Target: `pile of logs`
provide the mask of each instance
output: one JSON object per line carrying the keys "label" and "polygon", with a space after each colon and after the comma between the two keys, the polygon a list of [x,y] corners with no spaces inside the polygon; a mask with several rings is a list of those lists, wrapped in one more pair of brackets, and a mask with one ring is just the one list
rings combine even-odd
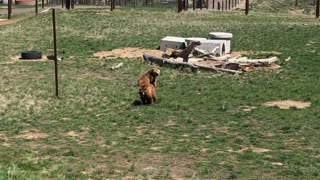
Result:
{"label": "pile of logs", "polygon": [[[186,57],[181,57],[168,54],[168,52],[164,52],[163,57],[159,57],[149,54],[145,53],[143,56],[146,61],[160,65],[160,66],[166,64],[175,67],[188,67],[195,71],[203,69],[204,70],[211,70],[219,72],[226,72],[234,74],[241,74],[245,72],[252,71],[256,70],[258,68],[262,68],[277,69],[281,67],[274,62],[278,61],[278,57],[274,57],[263,59],[250,59],[246,57],[237,56],[233,56],[229,54],[217,57],[210,54],[202,50],[195,47],[193,53],[190,53],[186,61]],[[178,52],[172,51],[176,54]]]}

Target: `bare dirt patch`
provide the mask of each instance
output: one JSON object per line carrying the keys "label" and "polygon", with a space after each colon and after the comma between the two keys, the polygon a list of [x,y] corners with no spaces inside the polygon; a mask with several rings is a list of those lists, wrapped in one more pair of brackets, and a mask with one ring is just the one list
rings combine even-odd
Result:
{"label": "bare dirt patch", "polygon": [[0,26],[5,25],[13,24],[26,19],[30,17],[32,17],[35,15],[28,15],[28,16],[17,18],[8,20],[6,19],[1,19],[0,24]]}
{"label": "bare dirt patch", "polygon": [[[6,110],[9,103],[9,102],[6,97],[5,97],[1,95],[0,96],[0,112],[4,112]],[[0,136],[1,138],[1,134],[0,132]]]}
{"label": "bare dirt patch", "polygon": [[10,143],[8,143],[8,138],[5,133],[0,131],[0,145],[5,146],[10,146]]}
{"label": "bare dirt patch", "polygon": [[65,136],[76,137],[83,138],[89,133],[85,131],[81,132],[71,131],[66,132],[61,134]]}
{"label": "bare dirt patch", "polygon": [[49,136],[48,134],[41,132],[39,131],[41,130],[35,129],[29,129],[27,130],[21,131],[20,134],[16,135],[15,138],[31,139],[45,138]]}
{"label": "bare dirt patch", "polygon": [[147,49],[141,48],[133,48],[130,47],[126,48],[114,49],[110,51],[102,51],[95,53],[94,54],[95,57],[111,59],[120,58],[137,58],[142,57],[144,53],[147,53],[152,54],[158,56],[162,56],[163,52],[164,51],[158,50]]}
{"label": "bare dirt patch", "polygon": [[27,59],[21,59],[21,56],[19,55],[17,56],[15,56],[10,58],[11,60],[11,62],[21,61],[22,62],[26,62],[31,61],[33,62],[40,61],[38,62],[47,61],[49,60],[46,55],[42,55],[42,59],[37,59],[35,60],[31,59],[25,60]]}
{"label": "bare dirt patch", "polygon": [[241,106],[240,109],[241,107],[242,111],[249,112],[257,108],[253,106]]}
{"label": "bare dirt patch", "polygon": [[235,150],[229,149],[228,148],[228,152],[231,152],[242,153],[246,151],[251,150],[252,152],[259,153],[269,152],[271,150],[264,148],[259,148],[251,146],[252,147],[243,147],[242,149],[234,151]]}
{"label": "bare dirt patch", "polygon": [[291,109],[289,108],[294,107],[298,109],[303,109],[311,106],[311,103],[309,102],[296,101],[290,100],[284,100],[280,101],[273,101],[264,103],[263,106],[270,107],[276,106],[280,108],[281,109]]}

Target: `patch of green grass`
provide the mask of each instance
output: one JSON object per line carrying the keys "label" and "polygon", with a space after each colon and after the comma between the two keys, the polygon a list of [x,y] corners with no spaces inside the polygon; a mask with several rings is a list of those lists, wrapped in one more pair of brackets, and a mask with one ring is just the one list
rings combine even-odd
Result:
{"label": "patch of green grass", "polygon": [[[1,46],[0,63],[0,159],[0,178],[25,179],[101,179],[105,178],[116,179],[128,177],[168,179],[173,178],[208,179],[256,179],[262,177],[268,179],[319,179],[319,120],[318,72],[320,52],[319,21],[311,16],[301,16],[276,13],[270,17],[263,13],[251,13],[247,18],[240,12],[225,12],[197,11],[178,14],[174,11],[159,9],[135,10],[121,9],[111,13],[108,9],[94,9],[65,11],[57,10],[57,19],[58,55],[65,58],[59,62],[59,76],[60,98],[54,98],[53,61],[39,62],[15,61],[11,59],[24,50],[37,49],[48,55],[53,53],[51,14],[45,13],[18,23],[0,27]],[[158,47],[160,39],[167,35],[189,37],[207,37],[211,31],[225,31],[233,33],[232,51],[281,51],[280,59],[281,71],[257,71],[239,76],[219,73],[205,72],[194,73],[187,70],[162,67],[157,90],[158,100],[153,106],[135,106],[134,102],[139,100],[137,82],[137,78],[152,66],[136,58],[99,59],[93,56],[94,52],[126,47],[140,47],[154,49]],[[274,107],[265,107],[261,105],[269,101],[288,99],[312,102],[309,108],[284,110]],[[125,64],[119,69],[111,70],[110,67],[120,62]],[[249,56],[259,58],[275,55],[271,53],[262,55],[254,54]],[[245,106],[256,107],[250,111],[243,111]],[[283,60],[291,56],[290,62]]]}

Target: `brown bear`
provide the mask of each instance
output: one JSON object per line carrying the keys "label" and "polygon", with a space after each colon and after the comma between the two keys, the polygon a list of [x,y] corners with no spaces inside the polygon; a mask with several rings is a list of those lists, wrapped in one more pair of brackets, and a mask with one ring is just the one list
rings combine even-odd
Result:
{"label": "brown bear", "polygon": [[156,78],[160,73],[160,69],[158,68],[152,68],[152,69],[148,71],[144,74],[138,79],[138,86],[140,87],[139,92],[140,98],[143,104],[151,104],[155,102],[157,98],[156,93],[155,86],[156,88]]}

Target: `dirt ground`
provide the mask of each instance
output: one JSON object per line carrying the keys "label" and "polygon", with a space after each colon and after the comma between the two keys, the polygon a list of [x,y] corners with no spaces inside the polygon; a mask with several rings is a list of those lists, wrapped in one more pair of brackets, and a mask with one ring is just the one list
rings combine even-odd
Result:
{"label": "dirt ground", "polygon": [[114,49],[110,51],[102,51],[95,53],[94,54],[95,57],[110,59],[121,58],[138,58],[142,57],[144,53],[147,53],[161,57],[163,53],[163,51],[159,50],[146,49],[142,48],[136,48],[128,47],[130,48],[126,48]]}
{"label": "dirt ground", "polygon": [[27,15],[29,16],[19,17],[21,18],[9,19],[10,20],[6,19],[0,19],[0,26],[4,25],[13,24],[26,19],[31,17],[35,15]]}
{"label": "dirt ground", "polygon": [[[126,48],[114,49],[110,51],[101,51],[94,53],[94,55],[95,57],[111,59],[118,58],[137,58],[142,57],[144,53],[148,53],[155,56],[161,57],[163,53],[163,51],[159,50],[148,49],[142,48],[135,48],[130,47]],[[274,51],[261,51],[257,52],[249,51],[235,51],[231,53],[231,56],[234,57],[242,55],[259,54],[269,54],[280,55],[281,53],[282,52]]]}
{"label": "dirt ground", "polygon": [[281,109],[291,109],[289,108],[294,107],[298,109],[303,109],[311,106],[311,103],[309,102],[296,101],[290,100],[283,100],[281,101],[273,101],[264,103],[263,105],[267,107],[271,107],[276,106],[280,108]]}

